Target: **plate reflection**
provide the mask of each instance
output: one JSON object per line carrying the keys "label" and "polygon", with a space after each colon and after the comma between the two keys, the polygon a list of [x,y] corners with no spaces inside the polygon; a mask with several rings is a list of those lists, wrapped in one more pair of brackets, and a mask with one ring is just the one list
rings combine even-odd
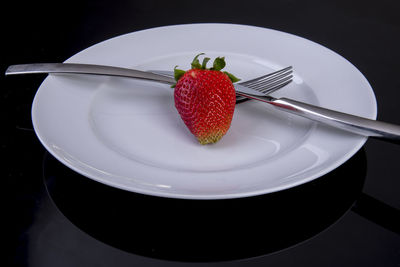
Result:
{"label": "plate reflection", "polygon": [[361,150],[347,162],[327,175],[301,186],[270,194],[246,198],[219,200],[185,200],[148,196],[125,191],[101,184],[77,174],[60,163],[47,152],[44,161],[44,179],[49,194],[60,211],[74,224],[89,235],[98,240],[116,248],[139,255],[155,258],[179,261],[222,261],[240,259],[264,255],[285,249],[308,240],[330,226],[349,210],[361,192],[366,172],[366,159],[364,150]]}

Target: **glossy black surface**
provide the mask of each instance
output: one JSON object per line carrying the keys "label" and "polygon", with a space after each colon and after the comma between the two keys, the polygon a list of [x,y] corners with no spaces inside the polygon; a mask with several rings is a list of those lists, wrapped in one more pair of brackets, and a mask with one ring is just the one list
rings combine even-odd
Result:
{"label": "glossy black surface", "polygon": [[[266,266],[400,266],[400,145],[370,139],[356,155],[336,170],[308,184],[273,194],[241,199],[209,201],[180,200],[154,197],[131,193],[102,185],[77,174],[64,166],[47,153],[36,137],[31,125],[30,110],[35,92],[46,75],[35,76],[1,77],[1,109],[2,193],[5,210],[3,214],[6,257],[1,260],[1,266]],[[2,5],[2,32],[0,69],[3,73],[8,65],[20,63],[49,62],[61,62],[83,49],[109,38],[133,31],[164,25],[203,22],[221,22],[253,25],[280,30],[301,36],[321,44],[344,56],[364,74],[374,89],[378,104],[378,119],[400,124],[400,83],[398,78],[400,57],[400,18],[398,1],[201,1],[99,1],[39,2],[27,1],[9,2]]]}

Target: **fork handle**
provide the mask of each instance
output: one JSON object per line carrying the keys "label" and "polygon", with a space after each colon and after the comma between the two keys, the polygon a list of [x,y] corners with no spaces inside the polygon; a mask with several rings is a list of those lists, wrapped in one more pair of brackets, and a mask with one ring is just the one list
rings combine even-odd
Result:
{"label": "fork handle", "polygon": [[109,66],[89,64],[61,63],[37,63],[35,64],[25,64],[13,65],[9,66],[5,73],[7,75],[29,74],[46,73],[71,73],[86,74],[105,75],[134,78],[155,81],[161,82],[169,84],[174,84],[175,82],[174,78],[148,72],[131,69]]}
{"label": "fork handle", "polygon": [[282,109],[288,112],[316,121],[364,136],[375,137],[381,139],[393,140],[400,141],[400,126],[393,124],[369,119],[332,110],[316,106],[309,104],[286,98],[280,98],[278,99],[272,99],[269,103],[280,109]]}

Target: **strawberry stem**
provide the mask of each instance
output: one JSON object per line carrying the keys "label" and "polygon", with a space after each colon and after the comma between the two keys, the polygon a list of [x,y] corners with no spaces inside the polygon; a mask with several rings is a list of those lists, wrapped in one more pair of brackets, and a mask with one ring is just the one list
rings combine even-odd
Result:
{"label": "strawberry stem", "polygon": [[233,83],[240,81],[241,80],[232,74],[228,72],[224,71],[224,72],[229,78],[232,82]]}
{"label": "strawberry stem", "polygon": [[199,53],[201,54],[196,55],[191,64],[192,69],[202,69],[202,66],[199,61],[198,58],[200,55],[204,55],[204,53]]}
{"label": "strawberry stem", "polygon": [[211,58],[205,57],[203,60],[201,68],[203,69],[207,69],[206,66],[208,62],[210,59]]}
{"label": "strawberry stem", "polygon": [[223,57],[219,57],[215,58],[215,59],[213,63],[213,67],[210,69],[213,70],[220,71],[221,70],[225,67],[226,63],[225,62],[225,58]]}
{"label": "strawberry stem", "polygon": [[[209,57],[205,57],[200,65],[199,56],[204,55],[204,53],[199,53],[199,54],[195,56],[191,64],[192,69],[212,70],[216,71],[220,71],[226,66],[225,57],[219,57],[215,58],[213,63],[213,67],[209,68],[207,68],[207,63],[208,63],[210,59]],[[174,71],[174,77],[177,82],[186,72],[186,71],[179,69],[178,70],[176,65]],[[229,78],[232,82],[233,83],[240,81],[240,79],[239,79],[232,74],[228,72],[224,71],[224,72]],[[174,88],[175,84],[170,87]]]}

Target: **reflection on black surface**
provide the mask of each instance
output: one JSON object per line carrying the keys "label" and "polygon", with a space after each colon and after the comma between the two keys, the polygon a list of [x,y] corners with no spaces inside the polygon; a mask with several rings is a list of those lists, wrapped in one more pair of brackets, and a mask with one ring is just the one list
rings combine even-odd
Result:
{"label": "reflection on black surface", "polygon": [[386,229],[395,233],[400,234],[400,210],[399,210],[384,203],[366,194],[362,193],[352,209],[352,211],[369,220],[377,224]]}
{"label": "reflection on black surface", "polygon": [[164,198],[142,195],[113,188],[90,180],[70,170],[47,153],[44,162],[44,177],[50,196],[61,211],[71,222],[91,236],[114,247],[136,254],[157,258],[181,261],[215,261],[239,259],[268,254],[297,244],[314,236],[331,225],[349,209],[360,194],[366,172],[366,161],[365,154],[362,149],[346,163],[331,173],[304,185],[272,194],[247,198],[223,200],[188,200]]}

